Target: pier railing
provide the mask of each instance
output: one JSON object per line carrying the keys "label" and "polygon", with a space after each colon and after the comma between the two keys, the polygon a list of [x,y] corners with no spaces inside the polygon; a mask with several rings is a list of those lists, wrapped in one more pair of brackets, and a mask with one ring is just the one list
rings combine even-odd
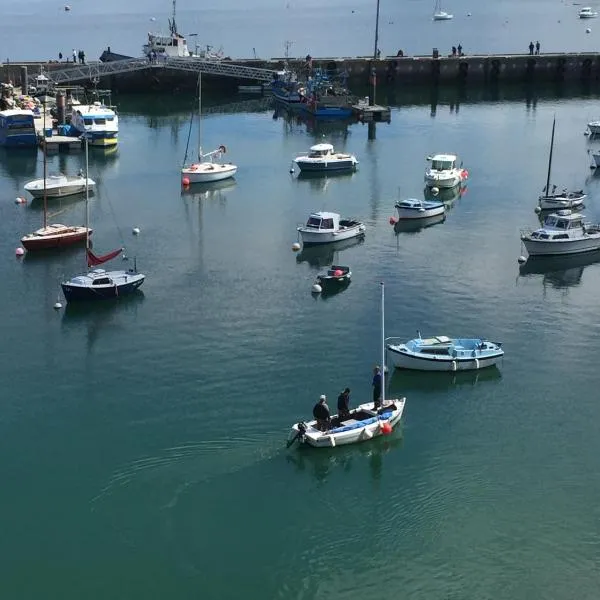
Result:
{"label": "pier railing", "polygon": [[[54,84],[59,85],[85,80],[96,82],[102,77],[151,69],[170,69],[244,79],[248,79],[256,81],[271,81],[275,72],[273,70],[236,64],[228,61],[204,59],[191,57],[187,58],[180,58],[170,57],[165,59],[159,58],[152,60],[142,57],[103,63],[98,62],[82,65],[74,65],[58,69],[53,69],[43,74]],[[28,83],[33,86],[39,73],[28,75]]]}

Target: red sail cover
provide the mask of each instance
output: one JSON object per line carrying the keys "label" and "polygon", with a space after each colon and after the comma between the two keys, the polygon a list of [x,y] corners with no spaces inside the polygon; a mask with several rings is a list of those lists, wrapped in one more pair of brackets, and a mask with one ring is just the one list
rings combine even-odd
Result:
{"label": "red sail cover", "polygon": [[120,248],[102,256],[96,256],[89,248],[87,251],[87,261],[89,267],[97,266],[106,262],[114,258],[120,254],[124,249]]}

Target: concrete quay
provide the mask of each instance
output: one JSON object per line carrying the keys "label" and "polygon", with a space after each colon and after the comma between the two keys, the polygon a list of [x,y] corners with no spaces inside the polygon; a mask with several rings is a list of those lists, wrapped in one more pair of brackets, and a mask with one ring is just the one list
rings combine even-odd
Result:
{"label": "concrete quay", "polygon": [[[345,77],[349,88],[368,86],[374,72],[378,86],[390,88],[414,84],[443,85],[456,83],[479,85],[510,83],[594,82],[600,80],[600,53],[561,53],[536,55],[522,54],[450,56],[426,56],[382,57],[376,60],[370,57],[312,58],[312,68],[322,68],[332,75]],[[148,63],[148,67],[133,72],[104,76],[96,84],[114,91],[135,92],[190,90],[196,89],[196,73],[173,70]],[[54,62],[11,62],[0,65],[0,81],[20,85],[25,70],[31,75],[42,70],[50,74],[55,69],[64,69],[69,64]],[[205,82],[208,87],[224,91],[237,91],[237,85],[250,83],[248,79],[207,75]],[[275,71],[284,69],[285,58],[273,58],[268,60],[252,59],[234,59],[229,63],[268,69]],[[289,59],[289,66],[303,77],[309,72],[304,59]],[[92,85],[92,81],[78,80],[79,85]]]}

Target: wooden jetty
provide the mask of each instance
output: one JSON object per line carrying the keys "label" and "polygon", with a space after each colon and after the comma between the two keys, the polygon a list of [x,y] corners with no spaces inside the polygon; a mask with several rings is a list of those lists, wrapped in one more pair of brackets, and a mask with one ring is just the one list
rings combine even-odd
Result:
{"label": "wooden jetty", "polygon": [[52,136],[42,137],[40,139],[40,145],[43,149],[44,145],[49,153],[61,151],[82,150],[82,142],[81,138],[77,137],[53,134]]}

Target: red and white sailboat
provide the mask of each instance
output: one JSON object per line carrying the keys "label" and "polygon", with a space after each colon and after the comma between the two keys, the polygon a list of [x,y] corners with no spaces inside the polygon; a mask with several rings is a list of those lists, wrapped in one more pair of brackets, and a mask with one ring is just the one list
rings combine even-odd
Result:
{"label": "red and white sailboat", "polygon": [[[92,234],[92,230],[83,226],[71,226],[55,223],[48,223],[48,201],[46,185],[47,183],[47,160],[46,145],[44,142],[43,147],[43,154],[44,158],[43,165],[43,227],[33,232],[22,237],[21,240],[23,247],[29,251],[60,248],[84,242],[88,236]],[[86,195],[88,189],[87,184],[88,172],[87,155],[86,156]],[[44,133],[45,131],[45,121],[46,109],[44,104]]]}

